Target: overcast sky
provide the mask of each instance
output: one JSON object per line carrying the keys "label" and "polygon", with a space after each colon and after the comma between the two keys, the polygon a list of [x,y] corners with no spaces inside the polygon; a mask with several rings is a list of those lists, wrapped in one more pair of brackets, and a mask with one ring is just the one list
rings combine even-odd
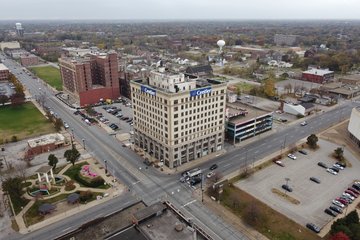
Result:
{"label": "overcast sky", "polygon": [[360,0],[1,0],[0,6],[1,10],[0,19],[4,20],[7,19],[14,20],[19,19],[175,19],[281,19],[359,19],[360,4]]}

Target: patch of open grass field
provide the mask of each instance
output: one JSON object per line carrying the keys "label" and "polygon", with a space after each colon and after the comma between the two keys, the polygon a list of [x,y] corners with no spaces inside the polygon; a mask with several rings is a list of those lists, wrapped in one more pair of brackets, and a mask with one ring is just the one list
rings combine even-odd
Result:
{"label": "patch of open grass field", "polygon": [[17,106],[0,106],[0,141],[11,140],[12,136],[16,136],[18,140],[50,133],[55,131],[53,124],[41,114],[41,112],[30,102]]}
{"label": "patch of open grass field", "polygon": [[31,71],[32,69],[38,77],[42,79],[50,85],[60,91],[62,90],[62,82],[60,73],[59,69],[56,68],[51,66],[45,66],[41,67],[31,67]]}
{"label": "patch of open grass field", "polygon": [[225,189],[221,197],[221,203],[229,210],[241,218],[255,229],[270,239],[283,240],[320,240],[321,238],[314,233],[283,215],[247,193],[231,185]]}

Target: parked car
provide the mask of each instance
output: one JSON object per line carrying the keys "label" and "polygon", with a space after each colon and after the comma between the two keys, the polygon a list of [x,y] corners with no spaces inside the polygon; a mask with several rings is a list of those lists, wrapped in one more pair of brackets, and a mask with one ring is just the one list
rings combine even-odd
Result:
{"label": "parked car", "polygon": [[288,154],[288,157],[293,160],[296,160],[296,156],[292,154]]}
{"label": "parked car", "polygon": [[314,224],[312,223],[307,223],[306,226],[307,228],[317,233],[321,232],[320,231],[320,228]]}
{"label": "parked car", "polygon": [[341,197],[335,199],[344,205],[348,205],[350,202],[348,199]]}
{"label": "parked car", "polygon": [[339,169],[332,167],[329,168],[338,173],[339,171]]}
{"label": "parked car", "polygon": [[321,182],[318,178],[314,177],[310,177],[310,180],[316,183],[320,184]]}
{"label": "parked car", "polygon": [[346,206],[344,204],[339,201],[335,199],[335,200],[332,201],[333,204],[339,207],[343,208]]}
{"label": "parked car", "polygon": [[345,189],[345,193],[349,194],[355,198],[357,198],[359,195],[358,194],[353,192],[353,191],[347,189],[346,191]]}
{"label": "parked car", "polygon": [[345,170],[343,169],[345,168],[337,163],[333,164],[333,167],[341,170]]}
{"label": "parked car", "polygon": [[218,168],[218,165],[216,164],[214,164],[210,166],[210,170],[214,170]]}
{"label": "parked car", "polygon": [[323,211],[331,216],[336,217],[338,214],[330,209],[328,208]]}
{"label": "parked car", "polygon": [[193,186],[197,184],[201,183],[201,181],[202,181],[200,177],[195,177],[190,180],[190,185]]}
{"label": "parked car", "polygon": [[352,186],[354,188],[359,191],[360,191],[360,185],[358,185],[354,183]]}
{"label": "parked car", "polygon": [[353,201],[355,200],[355,197],[348,193],[345,192],[341,195],[344,197],[349,199]]}
{"label": "parked car", "polygon": [[318,162],[318,166],[325,168],[327,168],[327,165],[326,164],[322,162]]}
{"label": "parked car", "polygon": [[304,150],[302,149],[298,151],[300,153],[304,155],[305,155],[309,154]]}
{"label": "parked car", "polygon": [[337,162],[335,163],[343,167],[344,168],[346,168],[346,164],[345,163]]}
{"label": "parked car", "polygon": [[293,190],[289,185],[283,184],[282,187],[283,189],[289,192],[292,192]]}
{"label": "parked car", "polygon": [[332,211],[342,214],[340,213],[343,213],[343,211],[340,207],[332,205],[329,207]]}
{"label": "parked car", "polygon": [[349,187],[351,188],[348,188],[348,190],[352,191],[352,192],[357,194],[360,195],[360,191],[359,191],[353,187]]}
{"label": "parked car", "polygon": [[326,171],[334,175],[337,175],[337,172],[330,168],[327,168]]}
{"label": "parked car", "polygon": [[278,161],[274,161],[274,163],[282,167],[286,167],[285,166],[281,161],[277,160]]}

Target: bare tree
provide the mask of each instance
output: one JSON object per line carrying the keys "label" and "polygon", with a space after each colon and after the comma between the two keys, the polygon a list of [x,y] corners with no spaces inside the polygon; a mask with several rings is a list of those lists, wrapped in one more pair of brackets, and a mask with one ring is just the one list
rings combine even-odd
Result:
{"label": "bare tree", "polygon": [[25,162],[21,162],[21,163],[15,166],[15,171],[17,176],[18,175],[26,184],[26,178],[27,164]]}

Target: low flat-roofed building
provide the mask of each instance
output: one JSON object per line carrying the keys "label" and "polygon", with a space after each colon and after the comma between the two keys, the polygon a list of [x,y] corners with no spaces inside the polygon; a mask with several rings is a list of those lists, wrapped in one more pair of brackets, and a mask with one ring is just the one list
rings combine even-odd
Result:
{"label": "low flat-roofed building", "polygon": [[12,41],[10,42],[0,42],[0,47],[3,52],[6,48],[9,49],[16,49],[20,48],[20,43],[16,41]]}
{"label": "low flat-roofed building", "polygon": [[360,74],[355,74],[353,75],[344,76],[340,78],[339,77],[339,82],[343,83],[344,84],[356,86],[359,86],[360,84]]}
{"label": "low flat-roofed building", "polygon": [[9,79],[9,74],[10,74],[9,70],[5,65],[0,63],[0,81],[5,81]]}
{"label": "low flat-roofed building", "polygon": [[50,134],[41,136],[37,138],[31,139],[27,141],[28,145],[27,153],[27,156],[33,156],[38,155],[42,153],[51,151],[65,146],[66,142],[65,143],[65,138],[62,134],[56,133],[52,134]]}
{"label": "low flat-roofed building", "polygon": [[302,75],[302,80],[308,81],[321,84],[328,82],[334,79],[334,72],[329,70],[330,69],[320,69],[312,68],[308,70],[303,72]]}
{"label": "low flat-roofed building", "polygon": [[239,103],[234,104],[227,104],[227,110],[226,114],[227,118],[226,127],[226,139],[234,144],[238,143],[262,133],[268,131],[272,129],[273,119],[272,112],[268,112],[258,109],[253,109],[246,105]]}

